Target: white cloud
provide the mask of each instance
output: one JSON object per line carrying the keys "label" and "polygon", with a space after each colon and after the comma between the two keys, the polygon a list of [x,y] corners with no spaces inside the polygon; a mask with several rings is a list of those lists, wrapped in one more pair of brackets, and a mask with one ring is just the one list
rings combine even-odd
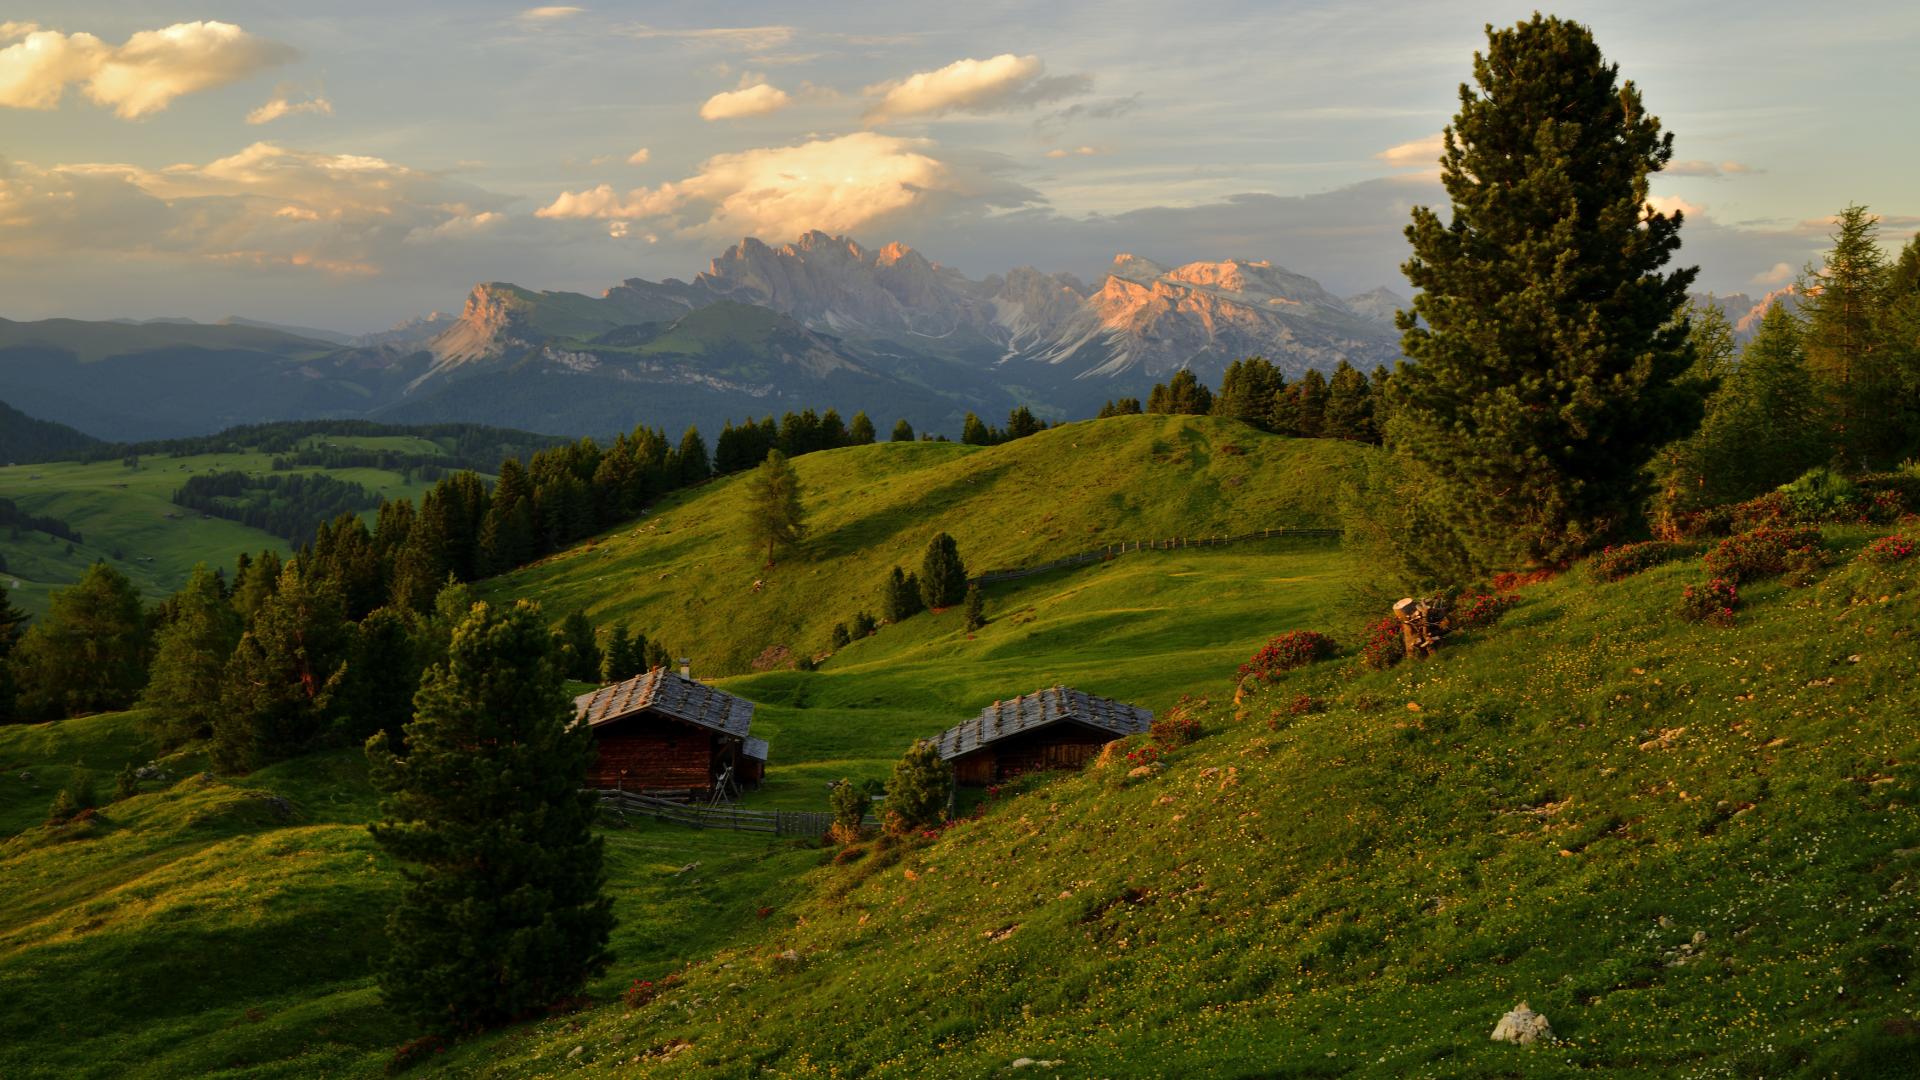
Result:
{"label": "white cloud", "polygon": [[532,7],[521,12],[518,17],[522,20],[535,22],[565,19],[586,12],[585,8],[574,6],[553,5]]}
{"label": "white cloud", "polygon": [[731,240],[746,235],[785,239],[816,228],[837,234],[890,226],[909,218],[920,220],[1036,203],[1037,194],[997,177],[992,163],[965,163],[940,158],[932,141],[861,132],[794,145],[722,154],[707,159],[695,177],[620,194],[609,185],[562,194],[536,214],[546,219],[650,220],[671,231]]}
{"label": "white cloud", "polygon": [[1649,210],[1664,215],[1671,215],[1677,211],[1692,219],[1704,215],[1703,207],[1676,196],[1650,195],[1645,202]]}
{"label": "white cloud", "polygon": [[1670,162],[1662,171],[1663,175],[1678,177],[1696,177],[1719,178],[1736,175],[1755,174],[1763,171],[1737,161],[1716,162],[1696,160]]}
{"label": "white cloud", "polygon": [[1439,157],[1444,150],[1444,133],[1436,133],[1430,136],[1396,145],[1376,154],[1375,158],[1397,169],[1408,169],[1412,168],[1437,170]]}
{"label": "white cloud", "polygon": [[254,37],[231,23],[207,21],[174,24],[163,29],[133,33],[122,45],[111,46],[90,33],[67,34],[18,23],[4,24],[0,40],[17,39],[0,52],[0,106],[35,109],[55,109],[69,85],[79,85],[93,102],[113,108],[118,116],[131,120],[163,110],[179,96],[232,83],[297,55],[291,48]]}
{"label": "white cloud", "polygon": [[1797,274],[1794,267],[1785,262],[1778,262],[1770,269],[1755,275],[1751,278],[1751,284],[1767,288],[1777,287],[1793,280]]}
{"label": "white cloud", "polygon": [[1058,148],[1047,151],[1045,157],[1052,159],[1062,159],[1074,156],[1093,156],[1099,154],[1099,150],[1091,146],[1083,145],[1072,149]]}
{"label": "white cloud", "polygon": [[645,147],[641,147],[633,152],[626,158],[626,162],[631,165],[638,166],[646,164],[650,159],[650,153],[649,149]]}
{"label": "white cloud", "polygon": [[125,260],[158,260],[298,269],[353,276],[377,274],[399,246],[466,238],[504,223],[500,197],[375,157],[305,152],[260,141],[235,154],[203,164],[179,164],[156,170],[126,164],[104,163],[42,167],[14,161],[0,178],[0,263],[57,255],[64,261],[96,256]]}
{"label": "white cloud", "polygon": [[869,86],[865,92],[880,99],[866,115],[870,123],[921,117],[935,117],[954,112],[984,114],[1031,107],[1040,103],[1088,91],[1092,81],[1083,75],[1045,77],[1043,63],[1036,55],[1020,56],[1009,53],[983,60],[963,59],[936,70],[916,73],[902,80]]}
{"label": "white cloud", "polygon": [[305,100],[293,101],[287,88],[278,88],[272,98],[249,112],[245,118],[248,125],[261,125],[291,115],[305,114],[332,115],[333,109],[330,101],[323,97],[316,95]]}
{"label": "white cloud", "polygon": [[782,25],[673,29],[636,25],[621,31],[628,36],[644,40],[662,39],[743,51],[756,52],[776,49],[790,42],[795,35],[794,27]]}
{"label": "white cloud", "polygon": [[757,82],[737,90],[715,94],[701,106],[700,115],[704,120],[715,121],[765,115],[784,109],[791,104],[792,98],[785,92],[765,82]]}

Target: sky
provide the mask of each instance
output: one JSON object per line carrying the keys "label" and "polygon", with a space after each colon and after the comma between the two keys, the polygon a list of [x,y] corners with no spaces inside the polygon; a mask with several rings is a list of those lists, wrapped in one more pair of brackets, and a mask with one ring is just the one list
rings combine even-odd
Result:
{"label": "sky", "polygon": [[[975,278],[1026,264],[1094,280],[1119,251],[1172,264],[1229,258],[1269,259],[1346,295],[1385,285],[1403,293],[1404,228],[1412,205],[1443,203],[1433,158],[1487,25],[1528,17],[1532,2],[1152,3],[589,3],[535,7],[484,2],[22,3],[0,13],[0,318],[247,317],[357,332],[458,305],[481,280],[596,293],[625,278],[689,277],[746,234],[779,244],[815,227],[876,247],[898,239]],[[1582,21],[1675,137],[1674,167],[1654,180],[1655,203],[1686,210],[1681,263],[1701,266],[1701,289],[1756,294],[1785,284],[1823,248],[1831,214],[1853,201],[1880,213],[1890,246],[1920,229],[1920,4],[1871,0],[1822,9],[1802,2],[1561,3],[1550,12]]]}

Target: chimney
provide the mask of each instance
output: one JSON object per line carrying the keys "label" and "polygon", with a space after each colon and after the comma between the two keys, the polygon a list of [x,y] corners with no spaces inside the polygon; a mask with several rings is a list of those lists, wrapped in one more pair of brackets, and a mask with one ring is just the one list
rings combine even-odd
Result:
{"label": "chimney", "polygon": [[679,673],[682,678],[691,680],[691,665],[690,658],[686,657],[678,658]]}

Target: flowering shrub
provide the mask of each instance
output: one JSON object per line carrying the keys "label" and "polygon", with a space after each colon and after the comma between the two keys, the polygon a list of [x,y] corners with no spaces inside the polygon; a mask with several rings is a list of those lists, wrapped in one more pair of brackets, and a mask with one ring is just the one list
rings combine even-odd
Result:
{"label": "flowering shrub", "polygon": [[1861,559],[1881,565],[1899,562],[1911,557],[1915,553],[1914,541],[1898,533],[1877,539],[1862,552]]}
{"label": "flowering shrub", "polygon": [[1198,738],[1200,733],[1200,722],[1184,708],[1177,705],[1151,723],[1148,734],[1164,749],[1170,750],[1186,745]]}
{"label": "flowering shrub", "polygon": [[1452,628],[1462,630],[1471,630],[1484,628],[1493,624],[1507,611],[1519,602],[1519,596],[1508,594],[1471,594],[1460,597],[1455,603],[1449,622]]}
{"label": "flowering shrub", "polygon": [[678,976],[669,974],[658,982],[635,979],[623,994],[623,1001],[628,1010],[637,1010],[650,1004],[663,992],[678,983]]}
{"label": "flowering shrub", "polygon": [[1900,491],[1888,488],[1873,491],[1868,495],[1863,513],[1865,520],[1872,524],[1887,524],[1898,520],[1907,510],[1908,501]]}
{"label": "flowering shrub", "polygon": [[1692,540],[1712,536],[1723,536],[1732,531],[1733,511],[1731,507],[1722,506],[1689,511],[1662,510],[1656,517],[1654,523],[1654,534],[1662,540],[1673,542]]}
{"label": "flowering shrub", "polygon": [[1300,716],[1318,712],[1324,710],[1324,704],[1307,694],[1299,694],[1292,699],[1288,706],[1288,714],[1295,716]]}
{"label": "flowering shrub", "polygon": [[1382,670],[1392,666],[1405,657],[1405,644],[1398,619],[1389,615],[1369,625],[1365,642],[1361,647],[1360,654],[1363,664],[1370,669]]}
{"label": "flowering shrub", "polygon": [[1817,528],[1763,525],[1747,532],[1726,538],[1707,553],[1704,562],[1709,575],[1736,583],[1785,572],[1792,564],[1794,555],[1816,551],[1821,545],[1821,534]]}
{"label": "flowering shrub", "polygon": [[1655,540],[1617,546],[1609,546],[1588,561],[1589,573],[1597,580],[1609,582],[1621,580],[1655,566],[1675,559],[1687,553],[1687,546],[1676,542]]}
{"label": "flowering shrub", "polygon": [[1792,502],[1784,492],[1774,491],[1728,508],[1731,530],[1747,530],[1762,525],[1787,520],[1793,515]]}
{"label": "flowering shrub", "polygon": [[1158,761],[1162,753],[1162,749],[1158,745],[1144,744],[1127,752],[1126,761],[1131,765],[1151,765]]}
{"label": "flowering shrub", "polygon": [[1314,631],[1289,631],[1273,638],[1238,669],[1238,677],[1243,680],[1251,677],[1272,682],[1283,673],[1331,655],[1336,649],[1335,643],[1327,636]]}
{"label": "flowering shrub", "polygon": [[1736,585],[1733,581],[1716,577],[1705,583],[1687,585],[1682,596],[1681,614],[1690,621],[1701,621],[1718,626],[1729,626],[1733,624],[1735,611],[1739,603]]}

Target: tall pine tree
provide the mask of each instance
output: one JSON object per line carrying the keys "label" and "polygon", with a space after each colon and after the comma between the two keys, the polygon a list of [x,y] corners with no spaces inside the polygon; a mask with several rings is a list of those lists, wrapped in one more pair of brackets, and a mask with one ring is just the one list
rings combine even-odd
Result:
{"label": "tall pine tree", "polygon": [[388,921],[389,950],[378,974],[383,1001],[416,1024],[436,1031],[461,1032],[497,1026],[576,995],[612,961],[607,946],[614,919],[605,894],[602,841],[591,833],[598,799],[586,788],[586,772],[595,752],[590,729],[573,723],[573,711],[536,606],[523,602],[505,610],[478,603],[454,631],[447,662],[429,670],[416,697],[403,757],[384,734],[366,744],[374,782],[383,793],[382,820],[369,827],[376,841],[406,867],[407,885]]}
{"label": "tall pine tree", "polygon": [[784,453],[772,449],[748,482],[748,536],[755,549],[765,546],[767,565],[772,566],[777,547],[796,547],[805,536],[804,510],[801,503],[799,479]]}
{"label": "tall pine tree", "polygon": [[219,580],[202,564],[196,566],[186,586],[172,598],[173,620],[158,632],[148,684],[142,692],[141,705],[147,709],[146,722],[166,747],[175,746],[206,734],[219,707],[226,664],[242,634],[241,618],[222,593]]}
{"label": "tall pine tree", "polygon": [[1681,378],[1691,362],[1684,308],[1693,268],[1661,272],[1679,246],[1680,213],[1661,213],[1648,206],[1648,178],[1669,162],[1673,145],[1631,81],[1623,83],[1583,25],[1536,14],[1530,21],[1489,33],[1488,50],[1474,57],[1474,86],[1461,86],[1460,110],[1444,134],[1441,177],[1452,203],[1450,220],[1419,206],[1407,231],[1414,253],[1403,269],[1419,294],[1397,318],[1407,362],[1396,375],[1395,415],[1389,438],[1479,568],[1562,561],[1636,526],[1649,491],[1645,467],[1657,450],[1698,423],[1704,387]]}
{"label": "tall pine tree", "polygon": [[963,601],[967,587],[967,574],[953,538],[944,531],[932,538],[925,553],[919,579],[921,597],[927,607],[936,609],[948,607]]}
{"label": "tall pine tree", "polygon": [[1883,306],[1889,277],[1888,265],[1877,239],[1879,220],[1863,206],[1850,205],[1837,216],[1832,246],[1820,266],[1809,266],[1799,289],[1806,297],[1802,314],[1806,326],[1805,345],[1807,362],[1825,405],[1826,417],[1836,450],[1844,462],[1857,466],[1873,463],[1898,450],[1901,440],[1890,421],[1897,414],[1887,407],[1898,395],[1898,372],[1884,338]]}

